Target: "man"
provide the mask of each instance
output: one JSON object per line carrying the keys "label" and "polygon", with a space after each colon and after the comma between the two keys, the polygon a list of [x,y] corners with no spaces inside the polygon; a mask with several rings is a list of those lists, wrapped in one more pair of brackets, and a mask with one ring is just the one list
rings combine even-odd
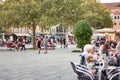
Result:
{"label": "man", "polygon": [[43,39],[43,44],[44,50],[44,54],[47,54],[47,50],[48,38],[46,35]]}
{"label": "man", "polygon": [[117,56],[117,64],[118,62],[117,66],[120,66],[120,33],[116,33],[115,36],[116,41],[117,40],[116,52]]}
{"label": "man", "polygon": [[64,36],[63,41],[64,48],[66,48],[66,38]]}
{"label": "man", "polygon": [[60,41],[61,48],[62,48],[63,40],[62,36],[59,41]]}
{"label": "man", "polygon": [[26,41],[24,37],[23,36],[22,42],[22,46],[21,50],[24,50],[22,49],[26,50],[25,43]]}

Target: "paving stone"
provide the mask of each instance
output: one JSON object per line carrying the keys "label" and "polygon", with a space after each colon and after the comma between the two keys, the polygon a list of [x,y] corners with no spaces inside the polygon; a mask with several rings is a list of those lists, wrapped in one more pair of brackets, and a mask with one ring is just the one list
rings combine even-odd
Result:
{"label": "paving stone", "polygon": [[70,64],[70,61],[79,62],[79,53],[71,53],[72,50],[76,49],[75,45],[72,45],[67,48],[69,49],[60,48],[59,44],[55,50],[50,50],[49,49],[48,54],[43,54],[44,52],[42,49],[41,54],[38,54],[37,51],[33,50],[19,51],[10,51],[8,50],[0,51],[0,80],[74,80],[74,74]]}

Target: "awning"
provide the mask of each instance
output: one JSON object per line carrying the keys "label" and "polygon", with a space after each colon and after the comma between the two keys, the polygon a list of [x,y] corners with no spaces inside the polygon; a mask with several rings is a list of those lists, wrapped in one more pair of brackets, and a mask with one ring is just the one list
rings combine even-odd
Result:
{"label": "awning", "polygon": [[26,36],[30,37],[32,36],[28,33],[12,33],[15,34],[17,36]]}
{"label": "awning", "polygon": [[109,32],[114,33],[116,31],[114,29],[110,28],[105,28],[101,29],[95,30],[95,32],[105,33]]}
{"label": "awning", "polygon": [[70,33],[71,34],[67,34],[70,36],[74,36],[74,35]]}

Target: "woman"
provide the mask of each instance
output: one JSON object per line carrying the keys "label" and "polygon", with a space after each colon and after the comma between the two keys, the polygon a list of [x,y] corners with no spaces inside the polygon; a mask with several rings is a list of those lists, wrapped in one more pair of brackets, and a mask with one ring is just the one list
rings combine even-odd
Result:
{"label": "woman", "polygon": [[38,54],[40,54],[41,46],[41,39],[40,37],[37,41],[37,46]]}
{"label": "woman", "polygon": [[89,55],[86,59],[87,63],[87,65],[90,69],[91,68],[96,65],[94,64],[97,63],[98,63],[98,56],[99,55],[95,54],[95,47],[93,46],[90,50]]}
{"label": "woman", "polygon": [[115,36],[116,41],[117,40],[116,53],[117,61],[118,65],[117,63],[118,68],[120,65],[120,33],[116,33]]}
{"label": "woman", "polygon": [[103,40],[100,44],[99,51],[99,55],[102,55],[104,52],[105,42]]}

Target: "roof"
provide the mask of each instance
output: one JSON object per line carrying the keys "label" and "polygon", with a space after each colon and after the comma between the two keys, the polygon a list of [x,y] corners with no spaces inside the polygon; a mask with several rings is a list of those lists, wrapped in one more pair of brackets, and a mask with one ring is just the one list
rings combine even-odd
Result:
{"label": "roof", "polygon": [[120,15],[120,10],[116,11],[110,11],[115,15]]}
{"label": "roof", "polygon": [[111,28],[105,28],[101,29],[95,30],[95,32],[99,32],[97,33],[102,32],[104,33],[105,32],[112,32],[110,33],[115,32],[115,30]]}
{"label": "roof", "polygon": [[102,3],[103,5],[110,9],[120,9],[120,2],[115,2],[117,3]]}
{"label": "roof", "polygon": [[30,36],[28,37],[32,36],[28,33],[12,33],[18,36]]}
{"label": "roof", "polygon": [[0,0],[0,2],[5,2],[2,0]]}
{"label": "roof", "polygon": [[115,2],[117,3],[102,3],[103,5],[111,10],[111,14],[112,13],[115,15],[120,15],[120,2]]}

